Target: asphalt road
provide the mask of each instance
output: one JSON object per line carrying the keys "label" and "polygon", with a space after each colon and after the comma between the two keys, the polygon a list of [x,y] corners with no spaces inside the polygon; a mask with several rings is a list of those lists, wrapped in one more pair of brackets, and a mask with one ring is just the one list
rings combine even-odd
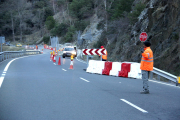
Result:
{"label": "asphalt road", "polygon": [[[0,63],[1,81],[3,76],[4,78],[0,88],[0,120],[180,120],[180,88],[149,81],[150,90],[150,94],[142,94],[138,93],[142,90],[142,81],[137,79],[133,79],[93,74],[87,73],[83,70],[87,67],[87,64],[83,63],[76,59],[74,61],[73,70],[69,69],[70,65],[70,58],[61,59],[61,65],[59,66],[54,64],[50,59],[50,50],[44,50],[44,54],[25,57],[12,61],[8,68],[6,66],[12,59],[10,59]],[[5,66],[8,71],[4,71]]]}

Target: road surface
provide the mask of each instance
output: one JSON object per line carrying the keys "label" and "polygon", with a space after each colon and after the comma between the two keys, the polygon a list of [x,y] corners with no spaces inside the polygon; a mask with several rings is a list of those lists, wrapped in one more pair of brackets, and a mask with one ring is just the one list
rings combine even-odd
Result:
{"label": "road surface", "polygon": [[[161,84],[149,81],[150,90],[150,94],[140,94],[142,87],[142,80],[93,74],[87,73],[82,69],[86,69],[87,64],[83,63],[76,59],[74,61],[73,70],[69,69],[70,65],[70,58],[61,59],[61,65],[59,66],[50,61],[50,50],[44,50],[44,54],[38,55],[34,55],[17,59],[10,59],[0,63],[0,67],[1,79],[3,79],[0,89],[0,120],[180,120],[180,88],[178,87]],[[10,61],[12,63],[7,66],[7,65]],[[4,70],[6,66],[7,71]],[[58,62],[58,57],[56,63]]]}

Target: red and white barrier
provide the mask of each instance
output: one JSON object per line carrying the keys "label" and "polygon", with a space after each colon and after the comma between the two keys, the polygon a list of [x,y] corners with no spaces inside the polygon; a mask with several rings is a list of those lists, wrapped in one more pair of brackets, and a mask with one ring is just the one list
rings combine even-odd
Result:
{"label": "red and white barrier", "polygon": [[121,68],[121,72],[120,70],[118,76],[121,77],[128,77],[128,72],[130,72],[131,63],[122,63]]}
{"label": "red and white barrier", "polygon": [[92,73],[92,70],[93,72],[96,66],[96,61],[94,60],[89,60],[89,65],[87,69],[86,68],[86,72],[91,73]]}
{"label": "red and white barrier", "polygon": [[140,67],[140,63],[132,63],[131,66],[130,72],[128,73],[128,77],[133,78],[142,79],[141,71]]}
{"label": "red and white barrier", "polygon": [[121,71],[121,64],[123,63],[119,62],[113,62],[112,65],[112,69],[110,71],[110,75],[114,76],[118,76],[119,71]]}
{"label": "red and white barrier", "polygon": [[93,71],[92,72],[92,73],[101,74],[102,74],[102,70],[104,69],[105,61],[96,61],[96,66],[95,66]]}
{"label": "red and white barrier", "polygon": [[107,61],[106,63],[105,61],[105,66],[102,72],[103,75],[109,75],[110,71],[112,68],[112,62]]}
{"label": "red and white barrier", "polygon": [[115,76],[123,77],[127,77],[139,79],[142,79],[142,76],[140,68],[140,63],[134,63],[122,62],[124,63],[118,62],[112,62],[106,61],[108,62],[102,61],[90,60],[89,63],[89,65],[87,69],[86,68],[86,72],[99,74]]}

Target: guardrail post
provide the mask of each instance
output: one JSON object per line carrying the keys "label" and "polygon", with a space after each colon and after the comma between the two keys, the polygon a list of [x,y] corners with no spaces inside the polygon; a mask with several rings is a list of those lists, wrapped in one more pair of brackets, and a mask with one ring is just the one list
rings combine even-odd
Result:
{"label": "guardrail post", "polygon": [[160,82],[160,75],[158,75],[157,78]]}

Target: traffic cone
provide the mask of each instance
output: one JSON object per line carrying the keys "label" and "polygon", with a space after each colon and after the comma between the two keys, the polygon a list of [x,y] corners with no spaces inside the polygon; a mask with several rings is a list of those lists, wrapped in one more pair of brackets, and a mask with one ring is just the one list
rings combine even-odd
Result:
{"label": "traffic cone", "polygon": [[58,66],[59,65],[61,65],[61,61],[59,56]]}
{"label": "traffic cone", "polygon": [[70,67],[69,69],[73,69],[73,60],[71,60]]}
{"label": "traffic cone", "polygon": [[56,62],[56,56],[54,54],[54,61],[52,62]]}
{"label": "traffic cone", "polygon": [[54,63],[54,55],[52,55],[52,60]]}

